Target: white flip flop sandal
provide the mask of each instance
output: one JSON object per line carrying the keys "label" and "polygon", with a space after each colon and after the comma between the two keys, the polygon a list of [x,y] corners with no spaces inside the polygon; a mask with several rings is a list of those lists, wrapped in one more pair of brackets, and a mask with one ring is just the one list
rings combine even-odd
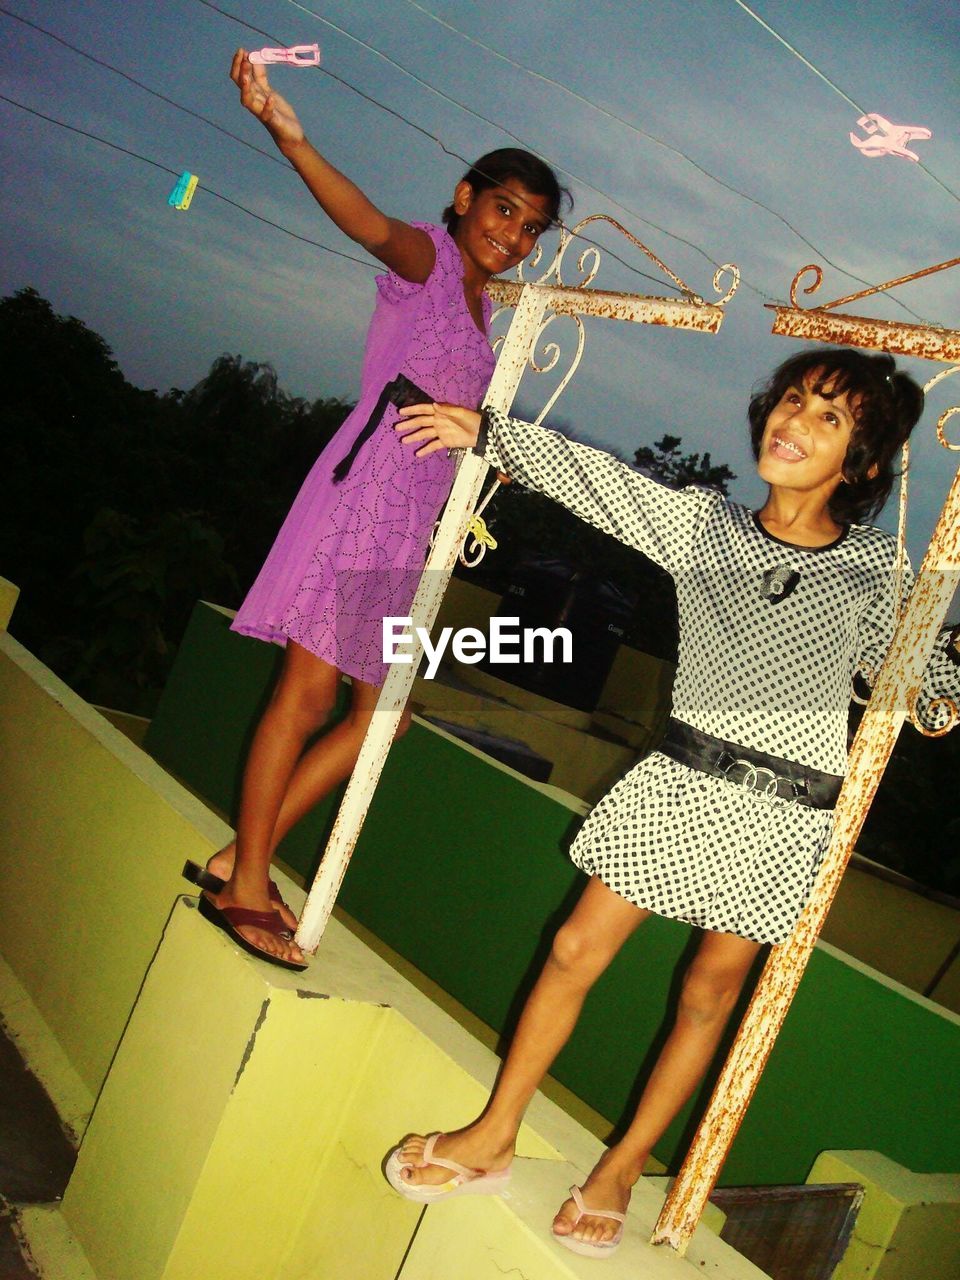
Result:
{"label": "white flip flop sandal", "polygon": [[404,1161],[400,1158],[401,1146],[393,1150],[385,1163],[384,1170],[387,1181],[398,1194],[414,1202],[427,1204],[459,1195],[472,1194],[496,1195],[506,1188],[511,1179],[511,1168],[492,1172],[470,1169],[456,1162],[434,1155],[434,1144],[442,1134],[434,1133],[428,1136],[424,1147],[423,1162],[449,1170],[453,1176],[445,1183],[432,1185],[426,1184],[413,1184],[402,1178],[402,1169],[415,1167],[412,1162]]}
{"label": "white flip flop sandal", "polygon": [[608,1218],[617,1221],[620,1225],[615,1235],[609,1241],[594,1243],[588,1242],[575,1238],[571,1235],[560,1235],[555,1232],[551,1233],[556,1242],[571,1251],[583,1256],[597,1258],[608,1258],[621,1244],[623,1236],[623,1225],[626,1219],[626,1215],[615,1211],[587,1208],[584,1203],[580,1186],[574,1185],[569,1189],[578,1211],[572,1227],[575,1227],[584,1216]]}

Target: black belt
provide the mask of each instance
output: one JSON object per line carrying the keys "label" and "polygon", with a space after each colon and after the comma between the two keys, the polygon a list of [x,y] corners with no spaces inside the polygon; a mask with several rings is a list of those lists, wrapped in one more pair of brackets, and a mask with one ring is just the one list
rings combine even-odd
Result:
{"label": "black belt", "polygon": [[373,434],[380,422],[388,405],[392,403],[398,407],[406,407],[412,405],[432,402],[432,398],[403,374],[399,374],[384,386],[377,401],[366,422],[358,433],[345,457],[334,467],[332,475],[335,482],[340,482],[347,476],[358,453],[363,445]]}
{"label": "black belt", "polygon": [[844,778],[714,737],[671,717],[664,739],[657,749],[663,754],[698,771],[723,779],[769,798],[779,797],[808,807],[833,810]]}

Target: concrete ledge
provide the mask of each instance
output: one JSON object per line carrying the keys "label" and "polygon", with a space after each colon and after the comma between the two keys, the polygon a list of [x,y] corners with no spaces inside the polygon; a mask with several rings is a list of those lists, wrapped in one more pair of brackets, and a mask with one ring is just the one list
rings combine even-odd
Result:
{"label": "concrete ledge", "polygon": [[[545,937],[572,899],[578,875],[565,855],[578,807],[570,798],[526,782],[441,733],[416,723],[391,752],[341,895],[342,908],[496,1031],[508,1027],[517,993],[542,959]],[[943,1107],[943,1097],[960,1070],[960,1019],[821,942],[815,950],[788,1019],[722,1173],[726,1186],[802,1184],[818,1152],[838,1146],[880,1148],[909,1167],[930,1172],[952,1169],[960,1140],[960,1115]],[[245,736],[269,678],[270,648],[229,632],[223,612],[204,606],[196,609],[151,731],[150,748],[173,771],[220,808],[229,807]],[[660,1035],[690,931],[676,922],[653,918],[638,931],[594,989],[570,1041],[554,1065],[554,1077],[611,1121],[625,1115],[634,1091],[639,1059],[622,1052],[624,1026],[640,1052]],[[306,874],[334,816],[322,805],[286,840],[280,856]],[[690,1113],[707,1100],[703,1091],[658,1144],[656,1156],[674,1166],[681,1156]],[[504,885],[509,885],[510,912],[503,912]],[[402,856],[398,856],[398,820],[404,833]],[[438,805],[437,778],[443,779],[443,802]]]}
{"label": "concrete ledge", "polygon": [[719,1279],[730,1276],[759,1280],[766,1275],[701,1227],[686,1258],[679,1258],[671,1249],[648,1244],[662,1200],[645,1178],[636,1188],[620,1249],[598,1268],[597,1260],[576,1255],[552,1241],[549,1226],[567,1187],[582,1180],[582,1173],[569,1164],[556,1165],[534,1160],[519,1160],[508,1192],[498,1199],[465,1198],[428,1209],[397,1280],[502,1280],[504,1275],[517,1275],[526,1280],[596,1280],[600,1269],[605,1280],[693,1280],[694,1275]]}
{"label": "concrete ledge", "polygon": [[[265,1280],[323,1276],[325,1280],[485,1280],[519,1267],[528,1280],[592,1275],[591,1265],[550,1241],[549,1223],[570,1182],[581,1181],[601,1150],[600,1143],[539,1095],[520,1134],[518,1171],[508,1197],[455,1200],[427,1211],[393,1194],[381,1175],[381,1161],[406,1131],[459,1125],[479,1111],[497,1067],[496,1059],[333,920],[306,976],[274,969],[246,956],[200,918],[190,899],[180,899],[173,911],[87,1131],[55,1230],[48,1216],[24,1213],[23,1228],[35,1258],[56,1248],[102,1280]],[[646,1244],[663,1197],[643,1182],[634,1198],[626,1244],[604,1269],[610,1280],[713,1274],[719,1280],[759,1280],[761,1273],[702,1228],[686,1260]],[[61,1261],[48,1280],[79,1280],[85,1273]]]}
{"label": "concrete ledge", "polygon": [[77,1145],[88,1124],[94,1103],[94,1095],[77,1073],[49,1026],[40,1015],[29,995],[4,960],[0,957],[0,1015],[7,1032],[55,1107],[62,1126],[73,1143]]}
{"label": "concrete ledge", "polygon": [[43,1280],[98,1280],[88,1260],[72,1235],[59,1209],[55,1207],[30,1205],[19,1208],[16,1212],[16,1232],[24,1258]]}
{"label": "concrete ledge", "polygon": [[233,834],[223,822],[8,635],[0,632],[0,756],[4,760],[0,781],[0,953],[58,1041],[91,1097],[99,1090],[177,891],[184,858],[204,860]]}
{"label": "concrete ledge", "polygon": [[850,1244],[831,1280],[949,1280],[960,1275],[960,1175],[916,1174],[875,1151],[823,1151],[814,1164],[807,1182],[857,1182],[864,1186],[865,1195]]}

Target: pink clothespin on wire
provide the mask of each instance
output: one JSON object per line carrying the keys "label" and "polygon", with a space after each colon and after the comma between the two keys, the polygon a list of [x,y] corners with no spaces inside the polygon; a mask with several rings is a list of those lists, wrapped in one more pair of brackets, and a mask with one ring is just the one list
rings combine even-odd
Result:
{"label": "pink clothespin on wire", "polygon": [[858,119],[857,123],[869,136],[863,139],[851,132],[849,136],[852,144],[857,147],[864,156],[873,157],[888,155],[897,156],[919,162],[919,156],[905,145],[909,142],[929,139],[932,135],[930,130],[921,126],[896,125],[877,113],[868,113]]}
{"label": "pink clothespin on wire", "polygon": [[251,63],[259,65],[270,64],[285,64],[299,66],[314,66],[320,64],[320,51],[318,43],[297,45],[284,48],[264,48],[257,51],[250,52],[248,56]]}

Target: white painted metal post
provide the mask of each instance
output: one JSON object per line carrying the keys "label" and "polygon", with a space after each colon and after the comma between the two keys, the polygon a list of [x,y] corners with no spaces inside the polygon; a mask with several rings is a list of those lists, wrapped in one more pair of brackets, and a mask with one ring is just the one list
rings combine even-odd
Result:
{"label": "white painted metal post", "polygon": [[[683,298],[669,299],[566,286],[560,282],[560,264],[570,239],[562,242],[548,274],[556,277],[558,285],[494,281],[488,288],[493,299],[517,307],[501,350],[485,403],[508,413],[537,338],[545,311],[575,317],[581,332],[575,365],[584,347],[580,315],[586,315],[716,333],[722,322],[725,306],[735,293],[740,274],[734,266],[719,270],[713,281],[719,292],[722,275],[729,274],[733,281],[725,296],[716,303],[707,303],[687,289],[672,272],[666,272],[686,291]],[[306,952],[315,952],[337,896],[422,657],[422,648],[414,643],[411,664],[394,664],[387,675],[318,872],[308,895],[296,936],[297,944]],[[411,610],[411,626],[430,630],[475,508],[486,466],[483,460],[467,452],[462,460]]]}
{"label": "white painted metal post", "polygon": [[[562,232],[553,260],[537,283],[493,280],[487,289],[493,299],[516,308],[484,403],[508,412],[533,349],[545,311],[575,317],[580,333],[574,369],[583,350],[582,314],[717,333],[726,307],[738,288],[740,271],[732,264],[718,269],[713,284],[719,294],[725,277],[730,279],[727,291],[716,303],[706,303],[621,225],[604,216],[595,215]],[[394,664],[388,674],[345,794],[318,874],[311,887],[296,936],[297,943],[308,953],[316,950],[336,898],[411,689],[422,654],[421,646],[414,644],[411,664]],[[601,255],[594,244],[579,258],[577,269],[588,273],[577,287],[563,283],[561,267],[567,250],[576,240],[581,228],[591,222],[607,222],[639,247],[675,284],[683,296],[674,300],[586,288],[596,275]],[[487,464],[469,453],[463,457],[415,598],[411,607],[411,627],[431,628],[475,507]],[[552,404],[566,382],[565,378],[548,403]],[[556,348],[547,368],[551,368],[560,350]]]}
{"label": "white painted metal post", "polygon": [[847,776],[838,802],[833,834],[810,901],[790,939],[771,952],[701,1123],[656,1225],[652,1241],[684,1253],[732,1143],[792,1001],[901,728],[915,700],[938,631],[946,615],[960,576],[960,475],[958,471],[851,749]]}
{"label": "white painted metal post", "polygon": [[[414,644],[412,664],[392,664],[385,681],[317,874],[308,896],[295,938],[305,952],[315,952],[326,926],[415,679],[423,651],[419,644]],[[463,457],[411,609],[412,627],[431,629],[477,501],[488,464],[468,451]],[[529,284],[522,289],[485,402],[508,413],[550,298],[550,289]]]}

